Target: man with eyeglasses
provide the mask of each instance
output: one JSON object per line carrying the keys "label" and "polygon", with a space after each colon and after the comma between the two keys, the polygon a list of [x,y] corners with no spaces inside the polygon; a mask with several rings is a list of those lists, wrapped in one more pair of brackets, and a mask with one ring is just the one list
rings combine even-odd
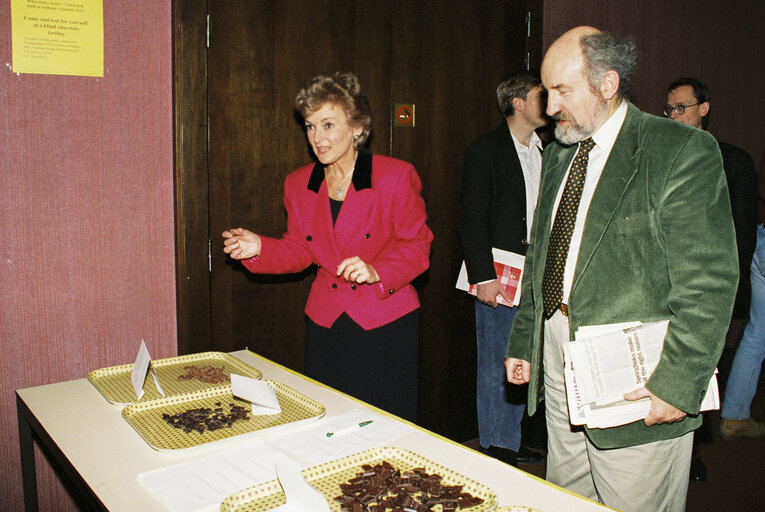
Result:
{"label": "man with eyeglasses", "polygon": [[[726,338],[726,345],[734,347],[740,336],[749,312],[751,294],[750,275],[750,267],[756,243],[758,177],[752,157],[744,150],[733,145],[718,141],[723,160],[723,165],[729,193],[737,245],[740,277],[731,321]],[[711,107],[709,88],[697,78],[679,78],[669,85],[663,114],[667,117],[693,127],[704,130],[708,127]],[[723,403],[721,430],[725,437],[730,429],[729,437],[757,437],[765,435],[765,424],[755,422],[746,415],[747,419],[740,419],[740,415],[727,410],[726,404],[741,401],[736,397],[726,395],[726,399]],[[691,481],[704,481],[706,477],[706,470],[700,458],[695,455],[691,469]]]}
{"label": "man with eyeglasses", "polygon": [[701,129],[706,129],[710,107],[708,89],[702,82],[693,78],[682,78],[673,82],[668,88],[667,101],[663,111],[664,116],[691,126]]}
{"label": "man with eyeglasses", "polygon": [[[758,177],[752,157],[744,150],[738,147],[724,142],[718,141],[729,191],[737,243],[740,275],[731,324],[726,341],[727,345],[735,344],[742,330],[748,314],[751,294],[749,279],[749,269],[756,243]],[[667,100],[663,110],[665,116],[682,123],[703,130],[707,129],[711,110],[709,89],[703,82],[694,78],[680,78],[668,86]]]}

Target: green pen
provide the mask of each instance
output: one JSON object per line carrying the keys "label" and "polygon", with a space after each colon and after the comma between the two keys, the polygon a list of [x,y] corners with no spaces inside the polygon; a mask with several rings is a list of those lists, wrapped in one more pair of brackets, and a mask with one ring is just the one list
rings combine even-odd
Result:
{"label": "green pen", "polygon": [[358,428],[361,428],[370,424],[373,423],[373,420],[367,420],[369,421],[364,421],[357,424],[346,427],[335,432],[328,432],[326,435],[328,438],[342,433],[354,430]]}

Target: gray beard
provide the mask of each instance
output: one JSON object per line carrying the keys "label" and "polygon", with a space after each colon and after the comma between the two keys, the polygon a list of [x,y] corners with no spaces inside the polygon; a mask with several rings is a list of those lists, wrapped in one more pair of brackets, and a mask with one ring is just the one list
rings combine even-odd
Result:
{"label": "gray beard", "polygon": [[[606,109],[607,104],[604,100],[600,105],[598,110],[593,118],[592,124],[588,127],[581,126],[571,119],[569,119],[569,126],[565,128],[556,123],[554,133],[557,140],[563,144],[568,145],[573,145],[590,137],[595,130],[595,125],[600,114]],[[556,122],[560,117],[556,116]]]}
{"label": "gray beard", "polygon": [[557,140],[566,145],[572,145],[584,140],[590,136],[592,132],[577,124],[570,120],[571,124],[567,127],[562,127],[556,123],[554,133]]}

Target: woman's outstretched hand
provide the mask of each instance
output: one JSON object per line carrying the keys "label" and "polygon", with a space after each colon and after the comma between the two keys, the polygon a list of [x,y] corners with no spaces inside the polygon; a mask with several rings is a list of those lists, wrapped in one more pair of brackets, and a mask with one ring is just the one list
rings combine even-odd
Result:
{"label": "woman's outstretched hand", "polygon": [[234,228],[225,231],[221,234],[224,239],[224,252],[233,258],[239,260],[248,259],[259,255],[261,250],[261,241],[258,235],[250,231],[243,228]]}

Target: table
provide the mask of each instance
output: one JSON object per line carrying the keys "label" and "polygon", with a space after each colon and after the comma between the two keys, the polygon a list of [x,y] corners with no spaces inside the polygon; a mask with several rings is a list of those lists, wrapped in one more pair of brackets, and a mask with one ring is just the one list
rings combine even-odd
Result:
{"label": "table", "polygon": [[[107,402],[86,378],[18,390],[16,394],[25,506],[28,511],[38,510],[34,450],[35,442],[52,457],[58,476],[71,487],[78,503],[88,510],[128,511],[143,510],[167,510],[166,506],[137,481],[138,474],[207,455],[216,447],[200,447],[179,454],[155,451],[121,417],[120,408]],[[492,488],[497,495],[499,506],[524,505],[546,512],[565,510],[569,512],[603,511],[609,509],[554,486],[538,478],[421,428],[417,427],[390,445],[410,450]],[[263,373],[263,379],[278,381],[322,403],[326,408],[326,416],[330,418],[356,408],[372,407],[246,350],[231,353]]]}

